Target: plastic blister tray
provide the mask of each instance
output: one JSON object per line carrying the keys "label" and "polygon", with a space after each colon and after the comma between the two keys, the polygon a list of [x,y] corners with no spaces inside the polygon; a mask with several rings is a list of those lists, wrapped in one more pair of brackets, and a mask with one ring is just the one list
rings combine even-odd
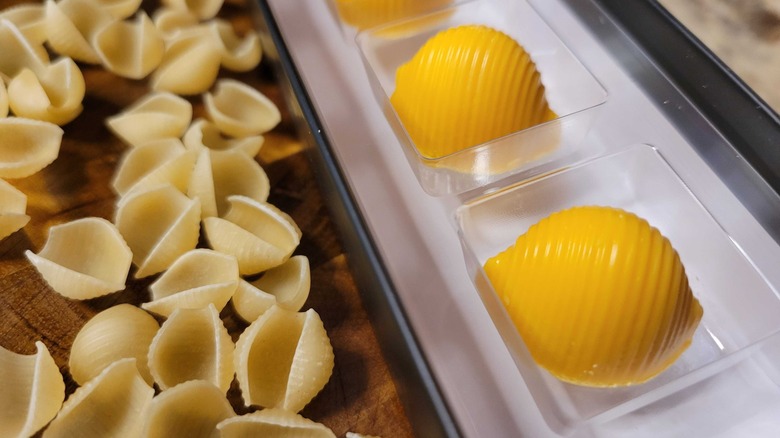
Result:
{"label": "plastic blister tray", "polygon": [[[598,109],[607,99],[606,91],[530,6],[526,2],[504,3],[509,12],[492,1],[472,0],[434,13],[395,23],[393,27],[402,26],[409,31],[391,38],[387,37],[388,27],[379,27],[359,33],[357,39],[376,100],[381,107],[423,189],[431,195],[456,194],[490,184],[510,176],[526,178],[587,159],[601,152],[595,144],[584,145],[582,141],[591,125]],[[407,61],[434,35],[442,30],[466,24],[482,24],[504,32],[520,44],[533,59],[546,89],[546,96],[551,108],[559,116],[555,119],[442,157],[426,157],[418,151],[389,101],[394,91],[396,69]]]}
{"label": "plastic blister tray", "polygon": [[[354,34],[325,3],[302,0],[263,0],[279,24],[279,35],[298,88],[293,87],[318,158],[339,206],[344,206],[342,230],[356,253],[357,276],[374,279],[361,286],[369,303],[387,303],[377,325],[380,337],[391,313],[407,333],[389,339],[391,361],[407,345],[419,373],[412,389],[431,394],[428,410],[414,397],[408,411],[423,436],[455,435],[482,436],[586,437],[650,435],[706,436],[728,430],[736,437],[758,429],[776,437],[780,430],[775,408],[780,406],[780,319],[780,270],[780,247],[767,230],[766,218],[780,216],[780,204],[762,203],[760,182],[735,191],[734,180],[747,166],[712,125],[638,47],[599,8],[597,0],[475,0],[454,2],[446,11],[391,23],[404,34],[379,27]],[[553,212],[578,204],[617,206],[645,218],[665,235],[679,252],[693,290],[705,312],[690,348],[669,369],[645,384],[621,388],[590,389],[560,382],[534,363],[480,268],[487,258],[511,245],[529,226]],[[427,159],[418,154],[388,102],[394,88],[395,70],[438,30],[466,23],[490,25],[509,34],[529,51],[539,67],[552,108],[561,118],[446,157]],[[535,160],[515,159],[557,140],[555,151]],[[432,416],[442,418],[443,428],[429,427]]]}
{"label": "plastic blister tray", "polygon": [[[570,426],[591,421],[604,421],[641,407],[722,371],[763,341],[780,332],[780,301],[776,291],[729,237],[656,150],[647,145],[637,145],[615,154],[601,158],[473,200],[458,208],[456,215],[468,267],[476,287],[526,381],[539,382],[531,388],[538,405],[560,417],[555,420]],[[524,346],[520,337],[488,281],[482,268],[487,259],[507,248],[533,224],[556,211],[583,205],[619,207],[644,218],[670,240],[680,255],[692,289],[704,309],[704,315],[690,347],[671,367],[650,381],[636,386],[612,388],[590,388],[561,382],[536,366]]]}

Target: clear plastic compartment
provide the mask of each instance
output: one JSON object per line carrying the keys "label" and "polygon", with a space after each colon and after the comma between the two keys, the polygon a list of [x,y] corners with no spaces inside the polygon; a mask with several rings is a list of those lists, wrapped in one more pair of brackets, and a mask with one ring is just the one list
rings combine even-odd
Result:
{"label": "clear plastic compartment", "polygon": [[[559,431],[594,422],[605,422],[652,403],[716,374],[746,357],[764,341],[780,332],[780,300],[776,288],[769,283],[699,201],[655,148],[645,145],[635,145],[614,154],[601,157],[537,179],[521,183],[467,202],[456,210],[455,216],[468,270],[480,296],[540,409],[551,427]],[[692,290],[704,309],[704,315],[688,350],[666,371],[644,384],[618,388],[590,388],[563,383],[535,364],[481,268],[488,258],[507,248],[534,223],[554,212],[578,205],[597,205],[619,207],[643,217],[669,239],[678,252],[685,267]],[[778,369],[765,371],[777,375]]]}
{"label": "clear plastic compartment", "polygon": [[[583,145],[582,141],[593,121],[597,110],[607,99],[607,92],[526,1],[492,0],[476,0],[453,6],[430,15],[425,15],[403,22],[396,22],[393,26],[403,25],[409,32],[393,38],[387,38],[388,27],[379,27],[358,33],[357,41],[374,95],[396,135],[415,174],[424,190],[434,196],[461,193],[494,183],[510,176],[523,179],[583,161],[602,152],[595,144]],[[426,41],[441,30],[465,24],[483,24],[504,32],[524,47],[534,61],[546,90],[547,100],[558,118],[452,154],[435,158],[425,157],[417,150],[390,103],[390,96],[394,93],[396,69],[413,56]]]}

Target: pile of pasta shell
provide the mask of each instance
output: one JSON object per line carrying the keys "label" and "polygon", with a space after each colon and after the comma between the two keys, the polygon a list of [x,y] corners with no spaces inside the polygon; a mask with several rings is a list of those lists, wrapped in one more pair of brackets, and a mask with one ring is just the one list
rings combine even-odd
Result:
{"label": "pile of pasta shell", "polygon": [[[237,35],[230,22],[215,18],[224,0],[167,0],[151,17],[140,8],[141,0],[48,0],[40,4],[24,4],[0,12],[0,178],[26,178],[56,160],[65,130],[59,127],[73,121],[82,111],[86,85],[79,65],[98,64],[119,77],[148,81],[150,93],[106,120],[106,125],[127,147],[110,185],[117,198],[114,218],[85,217],[50,227],[47,241],[38,252],[26,251],[27,258],[50,288],[70,300],[87,300],[124,290],[131,272],[135,279],[150,278],[150,300],[139,306],[122,304],[107,308],[86,323],[73,341],[67,366],[78,387],[65,401],[65,381],[44,342],[36,342],[37,354],[25,357],[0,347],[0,372],[6,385],[0,397],[0,436],[30,436],[43,429],[43,437],[72,436],[271,436],[334,437],[333,431],[298,414],[328,382],[334,367],[333,347],[316,310],[302,311],[311,287],[308,258],[294,253],[303,235],[291,216],[269,203],[269,177],[255,158],[267,133],[282,120],[277,106],[259,91],[235,79],[218,79],[222,69],[241,73],[255,69],[262,55],[258,34]],[[8,236],[27,224],[26,194],[0,179],[0,239]],[[234,344],[219,313],[232,300],[236,313],[249,324]],[[237,415],[225,395],[236,381],[249,414]],[[181,97],[201,94],[206,117],[193,120],[192,98]]]}

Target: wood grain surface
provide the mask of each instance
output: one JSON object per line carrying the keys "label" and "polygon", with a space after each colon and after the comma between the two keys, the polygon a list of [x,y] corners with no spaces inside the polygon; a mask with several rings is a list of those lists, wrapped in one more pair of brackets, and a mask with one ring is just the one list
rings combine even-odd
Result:
{"label": "wood grain surface", "polygon": [[[149,91],[146,81],[123,80],[98,66],[81,65],[87,87],[83,114],[67,125],[59,156],[54,163],[31,177],[8,181],[28,196],[28,213],[32,218],[27,226],[0,242],[0,346],[20,354],[34,354],[34,341],[40,340],[47,346],[64,376],[67,397],[77,388],[67,366],[70,347],[78,331],[94,314],[119,303],[139,304],[149,300],[148,286],[156,277],[133,281],[133,267],[125,290],[92,300],[76,301],[65,298],[50,289],[24,255],[25,250],[39,251],[44,246],[50,226],[93,215],[112,220],[117,199],[110,187],[110,180],[126,147],[105,128],[104,118],[117,113]],[[265,144],[257,158],[271,179],[270,202],[292,216],[304,234],[296,253],[309,256],[313,287],[304,309],[313,308],[320,314],[331,340],[335,355],[335,369],[327,387],[301,412],[304,416],[327,425],[339,437],[350,431],[387,437],[411,437],[411,430],[375,336],[348,268],[345,255],[288,114],[283,107],[283,100],[267,66],[263,64],[254,71],[239,75],[221,71],[220,77],[233,77],[248,83],[265,93],[282,109],[283,122],[266,136]],[[246,32],[254,23],[247,6],[233,2],[224,5],[220,16],[229,19],[240,32]],[[221,315],[235,341],[246,326],[228,305]],[[242,414],[255,409],[244,407],[235,380],[228,396],[237,414]],[[200,96],[188,98],[194,104],[194,117],[205,116]],[[0,0],[0,10],[21,2],[17,0]],[[159,5],[155,2],[144,2],[143,7],[149,14]]]}

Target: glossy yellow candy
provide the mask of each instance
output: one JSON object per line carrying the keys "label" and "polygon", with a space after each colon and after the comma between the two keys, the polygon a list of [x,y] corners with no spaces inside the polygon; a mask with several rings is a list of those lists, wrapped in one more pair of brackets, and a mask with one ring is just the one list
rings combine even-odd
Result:
{"label": "glossy yellow candy", "polygon": [[644,382],[660,373],[674,362],[690,344],[694,332],[703,314],[702,308],[690,290],[683,266],[671,243],[645,220],[623,210],[605,207],[574,207],[554,214],[540,221],[519,237],[514,245],[486,262],[485,270],[534,359],[543,367],[560,379],[575,384],[604,387],[630,385]]}
{"label": "glossy yellow candy", "polygon": [[534,63],[527,52],[513,39],[500,31],[481,25],[466,25],[442,31],[427,41],[410,61],[397,69],[396,76],[396,88],[390,100],[402,123],[421,155],[427,158],[438,158],[466,148],[486,142],[555,118],[546,101],[544,87]]}
{"label": "glossy yellow candy", "polygon": [[437,9],[452,3],[452,0],[336,0],[336,6],[339,14],[344,22],[359,29],[366,29],[402,19],[409,18]]}

